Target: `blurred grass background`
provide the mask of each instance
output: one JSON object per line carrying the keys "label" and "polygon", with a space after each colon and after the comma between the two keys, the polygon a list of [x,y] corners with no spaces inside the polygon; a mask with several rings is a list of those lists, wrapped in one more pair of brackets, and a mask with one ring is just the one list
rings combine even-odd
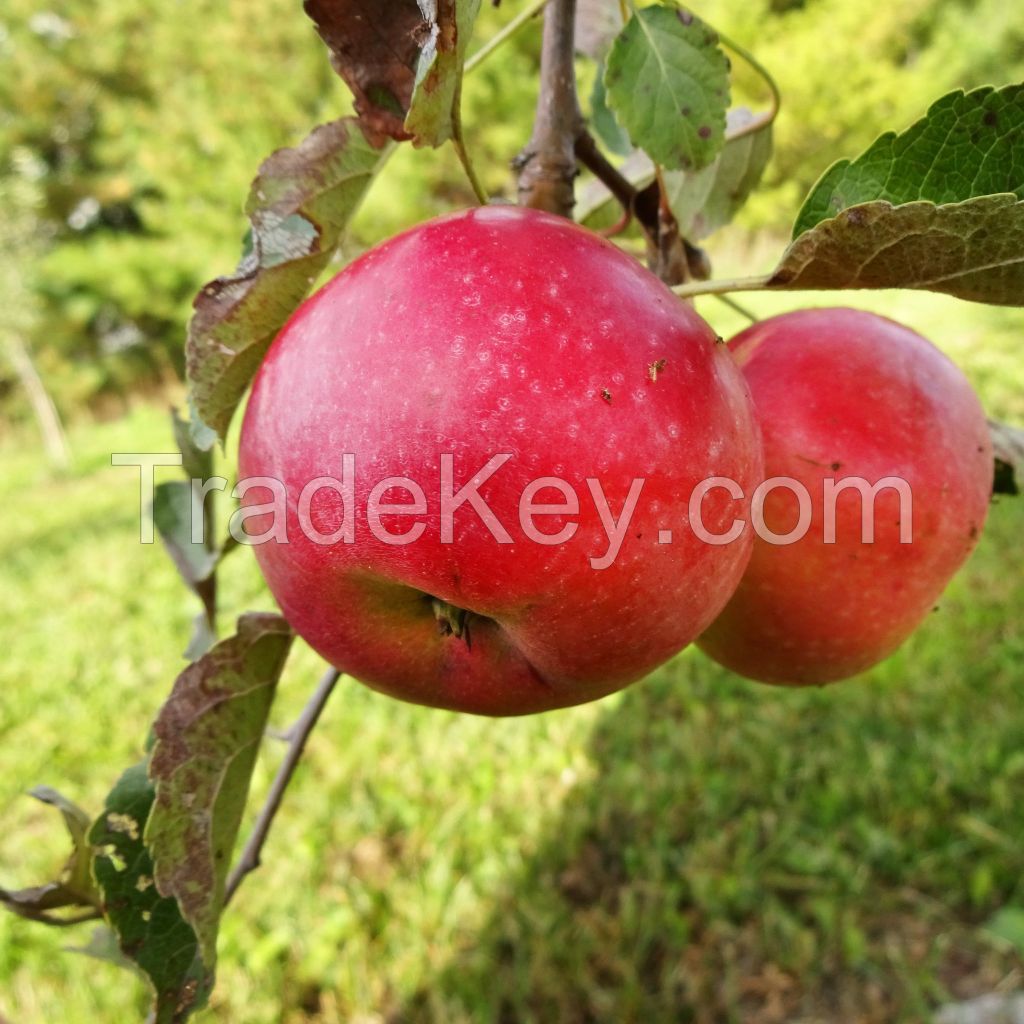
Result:
{"label": "blurred grass background", "polygon": [[[899,654],[858,682],[795,694],[744,683],[689,651],[631,690],[590,706],[524,720],[490,721],[404,706],[347,683],[330,704],[256,875],[225,920],[213,1018],[243,1024],[318,1022],[859,1022],[924,1021],[939,1001],[1024,985],[1024,830],[1019,801],[1024,778],[1024,501],[997,503],[978,550],[929,622]],[[72,466],[62,473],[47,467],[16,375],[0,357],[0,623],[0,885],[32,884],[53,874],[65,842],[57,816],[21,795],[34,783],[53,784],[94,811],[118,772],[137,757],[148,724],[179,668],[195,607],[160,547],[138,544],[137,477],[110,465],[110,452],[172,450],[164,405],[180,397],[181,345],[189,298],[202,281],[233,266],[244,227],[240,209],[259,158],[348,106],[297,3],[110,0],[101,5],[8,0],[0,17],[0,340],[19,339],[69,425]],[[772,265],[803,192],[833,158],[858,152],[881,128],[904,126],[947,88],[1024,79],[1024,11],[993,0],[915,1],[887,8],[846,0],[712,0],[697,11],[755,52],[777,74],[786,101],[764,190],[710,248],[717,274],[756,273]],[[130,976],[60,949],[87,941],[89,928],[57,933],[0,914],[0,1015],[17,1024],[142,1020],[143,992]],[[843,301],[890,314],[927,334],[961,364],[995,417],[1024,423],[1023,314],[921,294],[810,295],[814,305]],[[467,123],[476,162],[494,193],[512,194],[506,163],[529,134],[538,32],[527,30],[467,84]],[[356,220],[350,252],[423,217],[470,201],[450,152],[400,151]],[[222,570],[224,628],[241,610],[272,605],[250,556],[239,551]],[[320,671],[315,656],[301,648],[289,668],[273,718],[286,728]],[[796,296],[737,296],[759,316],[807,303]],[[714,298],[699,307],[724,335],[743,322]],[[270,740],[255,779],[259,798],[282,753]],[[518,9],[508,0],[482,16],[481,40]],[[738,96],[756,100],[756,86],[741,77]]]}

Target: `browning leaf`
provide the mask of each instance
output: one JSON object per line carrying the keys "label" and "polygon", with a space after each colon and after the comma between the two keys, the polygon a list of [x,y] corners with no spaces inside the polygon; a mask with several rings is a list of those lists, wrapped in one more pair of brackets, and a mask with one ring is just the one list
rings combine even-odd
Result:
{"label": "browning leaf", "polygon": [[463,58],[480,0],[305,0],[304,7],[330,51],[332,65],[353,92],[356,110],[367,136],[379,145],[387,138],[437,145],[451,134],[451,110],[456,100]]}
{"label": "browning leaf", "polygon": [[982,196],[965,202],[940,205],[920,201],[897,206],[883,200],[854,206],[802,233],[788,248],[768,283],[769,287],[789,289],[906,288],[929,290],[990,304],[1018,306],[1024,304],[1024,203],[1011,194]]}
{"label": "browning leaf", "polygon": [[246,210],[252,225],[249,242],[236,272],[206,284],[197,297],[186,348],[193,438],[198,447],[209,448],[217,435],[223,440],[234,412],[273,338],[308,292],[338,244],[341,235],[389,150],[374,148],[355,119],[345,118],[316,128],[298,147],[276,151],[264,162],[250,192]]}
{"label": "browning leaf", "polygon": [[417,66],[422,48],[430,39],[430,27],[423,17],[417,0],[304,0],[304,8],[330,52],[331,64],[352,91],[357,114],[367,136],[378,146],[387,138],[401,141],[411,137],[404,126],[415,83]]}
{"label": "browning leaf", "polygon": [[180,674],[154,725],[155,741],[148,770],[157,796],[145,827],[144,840],[153,857],[155,885],[162,896],[175,898],[187,923],[196,931],[203,963],[213,964],[226,877],[248,791],[253,767],[281,670],[293,638],[287,622],[279,615],[250,613],[240,617],[236,635],[215,645],[210,651]]}

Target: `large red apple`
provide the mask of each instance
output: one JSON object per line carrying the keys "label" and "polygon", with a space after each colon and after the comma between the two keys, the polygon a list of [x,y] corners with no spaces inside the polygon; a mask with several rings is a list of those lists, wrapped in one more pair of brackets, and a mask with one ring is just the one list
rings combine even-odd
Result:
{"label": "large red apple", "polygon": [[[993,458],[985,416],[966,378],[936,347],[913,331],[882,317],[851,309],[808,309],[762,321],[739,334],[729,345],[749,384],[763,431],[766,475],[792,481],[769,490],[763,506],[765,537],[776,540],[793,530],[794,543],[775,543],[759,535],[748,570],[724,611],[697,644],[714,659],[744,676],[776,684],[821,684],[854,675],[890,655],[922,621],[975,544],[985,520],[992,487]],[[806,488],[804,535],[799,539],[799,486]],[[863,532],[865,504],[874,534]]]}
{"label": "large red apple", "polygon": [[[417,703],[495,715],[533,712],[592,700],[632,682],[685,646],[709,624],[732,593],[749,557],[750,539],[722,545],[703,544],[688,527],[686,510],[694,486],[712,474],[731,477],[747,488],[761,477],[760,441],[743,378],[709,327],[645,269],[614,246],[568,221],[529,210],[498,206],[451,215],[417,227],[363,255],[304,304],[277,337],[255,381],[241,433],[240,475],[282,480],[277,506],[286,527],[255,548],[265,577],[292,626],[329,662],[379,690]],[[711,533],[724,534],[743,506],[722,489],[702,498],[703,526]],[[310,481],[347,472],[350,486],[309,491]],[[244,503],[270,503],[269,484],[249,488]],[[246,521],[249,534],[268,532],[269,510]],[[311,540],[302,518],[322,535],[338,533],[334,543]]]}

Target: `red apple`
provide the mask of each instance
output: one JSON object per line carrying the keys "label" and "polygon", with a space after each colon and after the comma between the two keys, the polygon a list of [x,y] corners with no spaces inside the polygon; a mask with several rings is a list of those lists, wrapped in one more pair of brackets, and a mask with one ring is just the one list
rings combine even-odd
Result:
{"label": "red apple", "polygon": [[[962,373],[926,339],[899,324],[867,312],[840,308],[797,311],[754,324],[729,344],[749,383],[763,432],[766,476],[790,478],[808,492],[809,530],[792,544],[777,544],[758,536],[751,561],[733,598],[697,645],[715,660],[750,679],[786,684],[820,684],[852,676],[892,654],[930,612],[946,585],[974,547],[985,520],[992,487],[993,458],[986,420],[977,398]],[[799,521],[798,490],[772,489],[764,502],[765,536],[787,534]],[[874,542],[864,543],[861,492],[849,484],[861,477],[869,511],[873,504]],[[889,478],[905,481],[879,488],[875,497],[865,489]],[[834,509],[834,542],[828,542],[828,509]]]}
{"label": "red apple", "polygon": [[[743,378],[709,326],[639,264],[609,243],[564,219],[515,207],[494,206],[443,217],[398,236],[354,262],[299,308],[273,344],[254,383],[240,438],[240,475],[275,477],[284,483],[276,503],[288,532],[255,547],[262,572],[291,625],[329,662],[379,690],[416,703],[495,715],[527,713],[589,701],[633,682],[693,640],[714,618],[735,587],[750,555],[750,539],[719,546],[702,543],[687,527],[686,506],[694,485],[710,475],[730,476],[747,488],[761,477],[760,440]],[[743,506],[719,489],[703,498],[703,523],[710,532],[723,533]],[[306,493],[305,520],[322,534],[340,533],[337,543],[317,543],[302,526],[302,491],[319,476],[341,478],[347,464],[351,486]],[[245,491],[248,533],[266,532],[274,510],[254,514],[272,498],[268,484]],[[486,478],[454,511],[464,484]]]}

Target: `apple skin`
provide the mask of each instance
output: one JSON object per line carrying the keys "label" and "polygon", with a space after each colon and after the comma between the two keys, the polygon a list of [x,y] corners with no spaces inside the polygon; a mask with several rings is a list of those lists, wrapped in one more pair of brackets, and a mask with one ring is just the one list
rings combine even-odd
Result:
{"label": "apple skin", "polygon": [[[766,476],[792,477],[808,488],[813,513],[809,533],[792,545],[776,546],[758,537],[748,569],[722,614],[698,641],[698,646],[717,662],[750,679],[779,684],[821,684],[853,676],[892,654],[932,610],[943,590],[974,547],[985,520],[992,490],[993,457],[986,419],[976,395],[959,369],[926,339],[900,324],[865,311],[824,307],[789,313],[752,325],[730,341],[730,349],[747,378],[762,427]],[[871,485],[890,475],[906,480],[912,492],[912,543],[900,544],[900,496],[893,490],[880,491],[875,504],[875,543],[861,544],[861,502],[856,490],[842,491],[836,502],[836,543],[824,544],[824,479],[862,476]],[[764,518],[772,532],[783,535],[797,523],[799,508],[794,493],[775,489],[765,501]]]}
{"label": "apple skin", "polygon": [[[329,662],[375,689],[415,703],[492,715],[529,713],[590,701],[633,682],[688,644],[710,623],[732,593],[750,556],[751,538],[723,546],[704,545],[686,528],[690,490],[707,475],[729,475],[746,488],[762,476],[760,438],[746,386],[724,344],[701,319],[637,262],[606,241],[560,217],[499,205],[456,213],[421,225],[375,248],[350,265],[301,306],[274,341],[256,378],[240,435],[240,476],[275,476],[287,486],[289,544],[270,541],[254,548],[263,574],[293,629]],[[297,497],[307,481],[326,474],[341,478],[344,453],[355,454],[355,544],[316,545],[297,527]],[[514,454],[479,490],[514,542],[500,545],[467,504],[454,514],[455,544],[440,542],[440,456],[452,452],[456,490],[498,452]],[[365,512],[372,485],[388,476],[407,476],[422,486],[428,507],[423,517],[383,515],[381,525],[397,535],[422,519],[427,531],[406,547],[384,543],[369,530]],[[543,476],[562,477],[579,495],[579,514],[537,517],[535,527],[549,536],[576,520],[576,535],[554,547],[525,538],[517,506],[526,483]],[[593,569],[589,560],[604,555],[609,544],[585,478],[599,478],[613,516],[619,517],[634,478],[644,478],[643,489],[618,556],[608,568]],[[722,534],[743,507],[719,490],[708,495],[703,506],[706,529]],[[312,503],[309,519],[325,535],[342,523],[342,501],[325,490]],[[469,636],[445,635],[431,597],[468,612]],[[267,513],[245,523],[250,535],[266,528]],[[243,503],[266,503],[268,490],[249,490]],[[409,504],[413,495],[395,489],[385,500]],[[673,544],[659,544],[659,530],[676,527]],[[556,491],[540,491],[537,502],[564,502]]]}

